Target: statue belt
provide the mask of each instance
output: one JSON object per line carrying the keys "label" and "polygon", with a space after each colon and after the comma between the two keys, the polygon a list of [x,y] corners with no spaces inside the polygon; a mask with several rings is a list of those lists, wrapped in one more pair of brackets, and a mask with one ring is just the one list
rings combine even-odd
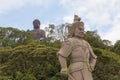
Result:
{"label": "statue belt", "polygon": [[89,63],[89,60],[86,60],[81,58],[77,58],[75,59],[71,59],[71,61],[69,62],[73,63],[78,62],[82,62]]}

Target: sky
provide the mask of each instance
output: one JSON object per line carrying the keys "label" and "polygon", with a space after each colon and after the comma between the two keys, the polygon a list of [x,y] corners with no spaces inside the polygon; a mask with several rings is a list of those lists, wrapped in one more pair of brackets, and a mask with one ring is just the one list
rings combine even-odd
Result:
{"label": "sky", "polygon": [[120,8],[120,0],[0,0],[0,27],[10,27],[17,28],[21,30],[32,30],[33,28],[33,27],[32,23],[34,19],[39,19],[41,23],[41,28],[43,29],[49,25],[49,24],[53,24],[58,25],[65,23],[72,23],[75,14],[81,17],[81,20],[84,22],[86,31],[90,30],[91,31],[97,30],[98,33],[102,39],[106,39],[112,42],[113,45],[117,40],[120,40]]}

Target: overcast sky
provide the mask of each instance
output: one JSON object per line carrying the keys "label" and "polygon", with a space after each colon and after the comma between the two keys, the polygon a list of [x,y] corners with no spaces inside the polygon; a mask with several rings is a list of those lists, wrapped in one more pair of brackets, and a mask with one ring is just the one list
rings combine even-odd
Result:
{"label": "overcast sky", "polygon": [[32,30],[33,28],[33,27],[32,23],[34,19],[39,19],[41,22],[41,28],[43,28],[49,24],[52,23],[56,25],[59,25],[63,23],[72,23],[73,21],[74,14],[76,14],[80,16],[85,25],[86,32],[88,30],[94,31],[92,30],[97,30],[102,39],[106,39],[111,41],[115,44],[116,40],[120,40],[120,0],[0,0],[0,26],[5,27],[12,27],[17,28],[21,30],[28,30],[26,29]]}

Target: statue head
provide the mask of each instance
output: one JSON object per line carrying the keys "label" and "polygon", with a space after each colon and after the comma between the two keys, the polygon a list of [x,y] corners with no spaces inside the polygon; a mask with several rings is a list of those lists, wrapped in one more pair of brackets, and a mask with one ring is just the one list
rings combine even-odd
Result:
{"label": "statue head", "polygon": [[74,15],[74,22],[79,21],[82,19],[77,15]]}
{"label": "statue head", "polygon": [[73,23],[71,27],[71,36],[74,37],[83,38],[84,36],[84,23],[80,21],[77,21]]}
{"label": "statue head", "polygon": [[34,29],[39,29],[40,27],[40,21],[37,19],[36,18],[33,22]]}

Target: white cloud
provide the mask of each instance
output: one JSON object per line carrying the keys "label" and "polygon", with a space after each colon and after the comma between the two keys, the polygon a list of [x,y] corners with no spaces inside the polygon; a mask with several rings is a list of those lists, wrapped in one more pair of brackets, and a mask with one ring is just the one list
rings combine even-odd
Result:
{"label": "white cloud", "polygon": [[73,21],[73,15],[69,15],[64,17],[63,16],[63,21],[68,23],[72,23]]}
{"label": "white cloud", "polygon": [[5,11],[10,11],[8,10],[19,8],[24,5],[24,1],[23,3],[24,0],[11,0],[13,1],[5,0],[1,0],[0,3],[0,13],[5,13]]}
{"label": "white cloud", "polygon": [[116,15],[115,20],[113,22],[113,26],[109,31],[105,33],[103,37],[104,39],[108,39],[112,41],[114,43],[117,41],[115,40],[120,40],[120,14],[118,15]]}
{"label": "white cloud", "polygon": [[33,6],[36,5],[34,6],[38,5],[43,7],[47,7],[45,6],[48,5],[52,3],[52,0],[47,1],[49,0],[0,0],[0,15],[2,13],[6,13],[8,11],[21,8],[25,6],[31,5]]}
{"label": "white cloud", "polygon": [[[66,8],[67,11],[68,9],[68,14],[71,15],[72,15],[76,14],[80,16],[85,23],[87,25],[85,25],[88,31],[89,29],[94,30],[96,30],[97,29],[100,34],[102,38],[110,40],[114,43],[116,40],[120,40],[120,37],[118,36],[120,33],[120,18],[119,20],[120,14],[119,16],[120,12],[120,9],[119,11],[120,5],[119,6],[120,1],[118,0],[73,0],[75,1],[71,0],[60,0],[60,4],[65,8]],[[68,21],[72,19],[73,19],[73,15],[72,17],[67,15],[63,17],[64,21]]]}

